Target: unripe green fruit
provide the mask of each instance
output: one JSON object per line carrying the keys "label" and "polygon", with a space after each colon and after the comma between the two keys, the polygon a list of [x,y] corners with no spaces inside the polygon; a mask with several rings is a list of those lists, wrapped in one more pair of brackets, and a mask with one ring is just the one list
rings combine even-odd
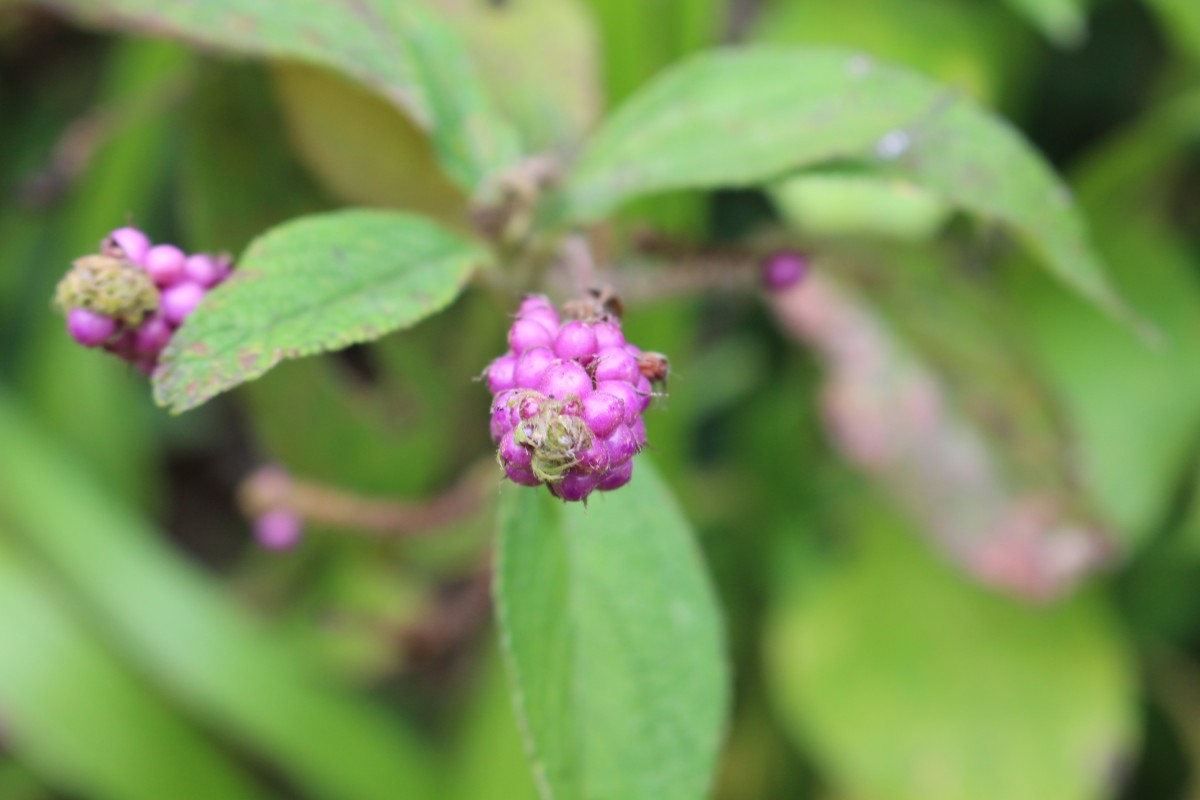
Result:
{"label": "unripe green fruit", "polygon": [[84,308],[133,326],[138,325],[147,314],[158,308],[160,293],[145,270],[127,261],[108,255],[89,255],[76,260],[72,268],[61,280],[56,290],[55,303],[65,313],[75,308]]}

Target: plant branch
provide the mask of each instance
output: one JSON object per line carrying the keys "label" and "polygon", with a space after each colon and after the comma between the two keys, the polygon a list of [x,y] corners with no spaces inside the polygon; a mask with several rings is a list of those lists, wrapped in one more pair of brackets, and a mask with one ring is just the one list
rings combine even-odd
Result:
{"label": "plant branch", "polygon": [[239,490],[239,502],[246,516],[255,517],[272,510],[285,510],[309,522],[361,531],[369,535],[414,537],[427,535],[480,509],[497,477],[495,465],[490,459],[473,466],[459,482],[444,493],[424,502],[405,502],[367,497],[312,481],[296,479],[277,467],[260,468],[244,480]]}

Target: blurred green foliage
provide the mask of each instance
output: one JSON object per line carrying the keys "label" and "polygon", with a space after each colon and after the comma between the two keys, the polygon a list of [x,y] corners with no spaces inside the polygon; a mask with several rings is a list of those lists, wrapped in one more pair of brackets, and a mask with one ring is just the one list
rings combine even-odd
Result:
{"label": "blurred green foliage", "polygon": [[[145,377],[68,339],[48,301],[65,267],[129,218],[161,241],[237,254],[272,225],[349,204],[424,214],[466,231],[470,179],[516,150],[573,154],[609,111],[689,53],[730,42],[849,47],[922,74],[1008,120],[1066,176],[1112,284],[1162,335],[1150,345],[1061,286],[995,226],[955,212],[940,195],[848,163],[819,163],[763,190],[684,191],[635,200],[595,237],[605,275],[627,294],[629,339],[671,355],[670,393],[647,414],[652,461],[699,538],[722,612],[732,696],[714,798],[1027,798],[1191,798],[1200,790],[1200,372],[1200,6],[1189,0],[1054,1],[878,0],[433,0],[372,27],[333,2],[323,22],[261,2],[207,4],[200,36],[130,22],[146,2],[0,4],[0,798],[525,798],[538,793],[478,578],[494,544],[493,491],[479,510],[423,537],[381,537],[318,521],[295,550],[272,554],[256,546],[236,501],[240,479],[267,462],[334,490],[417,503],[444,492],[489,452],[486,389],[471,379],[498,351],[520,281],[477,280],[445,312],[372,344],[288,364],[182,418],[155,409]],[[695,242],[798,244],[813,254],[819,278],[844,287],[887,339],[934,377],[948,410],[931,429],[896,383],[876,386],[884,437],[900,432],[932,459],[950,419],[959,420],[1018,487],[1070,506],[1060,520],[1102,534],[1104,566],[1050,596],[1020,596],[1025,517],[1007,520],[987,539],[947,546],[926,522],[955,501],[944,485],[877,472],[838,436],[831,414],[870,434],[875,419],[831,389],[838,361],[816,356],[838,338],[798,340],[778,302],[743,291],[658,291],[681,263],[648,266],[625,246],[640,226]],[[609,621],[648,625],[673,594],[653,548],[645,558],[605,567],[645,593],[611,598],[654,606],[566,627],[613,644],[575,672],[636,694],[640,666]],[[654,778],[653,748],[638,750],[637,700],[628,718],[590,697],[599,725],[596,748],[636,754],[578,794]],[[261,61],[222,53],[250,36],[237,12],[279,14]],[[396,63],[386,37],[433,30]],[[456,93],[469,61],[482,69],[487,94]],[[681,782],[655,794],[616,788],[608,797],[697,796]],[[559,591],[536,550],[528,575]],[[651,548],[659,521],[624,531]],[[495,107],[512,126],[469,125]],[[406,94],[412,75],[426,75],[432,94]],[[314,58],[314,30],[341,45]],[[760,75],[748,95],[796,77]],[[443,63],[421,48],[446,46],[459,55]],[[622,505],[589,509],[593,525]],[[554,610],[580,611],[547,589]]]}

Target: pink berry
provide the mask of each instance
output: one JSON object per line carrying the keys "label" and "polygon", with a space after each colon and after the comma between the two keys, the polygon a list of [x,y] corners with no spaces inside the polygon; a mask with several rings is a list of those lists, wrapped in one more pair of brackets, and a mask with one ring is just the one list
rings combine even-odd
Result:
{"label": "pink berry", "polygon": [[644,419],[639,416],[629,427],[636,443],[639,451],[645,447],[647,440],[647,433]]}
{"label": "pink berry", "polygon": [[528,319],[516,319],[510,329],[508,335],[508,340],[511,350],[516,354],[522,354],[531,349],[542,347],[548,348],[553,344],[554,334],[545,326],[539,322]]}
{"label": "pink berry", "polygon": [[111,318],[86,308],[72,308],[67,314],[67,325],[70,335],[80,344],[86,347],[96,347],[102,344],[112,336],[117,330],[117,322]]}
{"label": "pink berry", "polygon": [[542,483],[531,470],[527,468],[509,465],[505,465],[504,469],[508,478],[519,485],[533,487],[538,486]]}
{"label": "pink berry", "polygon": [[606,321],[600,321],[592,324],[592,328],[597,340],[597,349],[608,347],[624,347],[627,342],[619,325]]}
{"label": "pink berry", "polygon": [[768,290],[779,291],[787,288],[799,282],[805,275],[809,268],[808,260],[802,254],[792,251],[780,251],[770,256],[763,262],[761,274],[762,283]]}
{"label": "pink berry", "polygon": [[627,484],[631,479],[634,461],[630,460],[619,466],[612,469],[601,478],[597,487],[601,491],[611,491],[619,488]]}
{"label": "pink berry", "polygon": [[545,310],[554,311],[554,305],[546,295],[528,295],[522,301],[518,308],[517,315],[519,317],[536,310]]}
{"label": "pink berry", "polygon": [[278,509],[263,513],[255,521],[254,527],[256,539],[262,546],[272,550],[284,550],[289,549],[297,543],[300,537],[302,524],[298,516],[289,511]]}
{"label": "pink berry", "polygon": [[112,231],[108,238],[118,246],[124,254],[126,260],[136,264],[142,264],[151,244],[147,236],[137,228],[127,226]]}
{"label": "pink berry", "polygon": [[540,308],[522,313],[516,319],[521,320],[530,321],[539,323],[551,332],[552,336],[557,334],[561,323],[559,315],[555,310],[548,308],[545,309]]}
{"label": "pink berry", "polygon": [[589,473],[571,470],[564,476],[562,480],[548,485],[552,494],[567,502],[576,502],[584,500],[597,486],[600,478]]}
{"label": "pink berry", "polygon": [[147,272],[158,286],[162,287],[175,285],[184,279],[185,275],[184,269],[186,257],[182,250],[172,244],[160,244],[152,247],[146,252],[143,263]]}
{"label": "pink berry", "polygon": [[523,421],[528,420],[540,414],[546,397],[540,393],[535,391],[530,391],[522,393],[516,404],[516,410],[518,419]]}
{"label": "pink berry", "polygon": [[563,400],[572,395],[583,397],[591,393],[593,387],[591,378],[583,367],[573,361],[558,360],[546,368],[539,387],[540,391],[548,397],[559,400]]}
{"label": "pink berry", "polygon": [[640,450],[634,435],[629,426],[623,424],[616,427],[614,432],[604,440],[608,448],[612,465],[620,465],[627,461],[637,454]]}
{"label": "pink berry", "polygon": [[592,445],[578,455],[578,466],[581,470],[595,474],[603,474],[611,467],[611,457],[606,443],[598,437],[594,439]]}
{"label": "pink berry", "polygon": [[561,326],[554,343],[554,352],[560,359],[574,359],[585,365],[593,359],[597,349],[596,335],[587,324],[579,321],[570,321]]}
{"label": "pink berry", "polygon": [[174,285],[161,293],[160,308],[161,312],[168,322],[176,326],[180,325],[195,309],[203,299],[206,293],[205,289],[197,284],[189,282],[185,282]]}
{"label": "pink berry", "polygon": [[515,384],[515,379],[514,375],[518,357],[510,353],[495,359],[489,366],[487,372],[487,384],[490,391],[494,394],[514,388]]}
{"label": "pink berry", "polygon": [[641,375],[637,383],[637,390],[640,400],[639,411],[644,412],[651,402],[653,398],[653,386],[650,380],[646,376]]}
{"label": "pink berry", "polygon": [[641,399],[634,387],[625,381],[603,381],[598,383],[595,392],[609,394],[621,400],[623,405],[625,415],[624,420],[627,424],[639,415],[641,407]]}
{"label": "pink berry", "polygon": [[535,389],[539,387],[545,370],[556,360],[552,352],[548,347],[535,347],[525,352],[520,358],[514,373],[515,385],[519,388]]}
{"label": "pink berry", "polygon": [[499,452],[501,461],[507,466],[512,466],[528,468],[533,460],[530,450],[516,442],[512,432],[508,432],[500,441]]}
{"label": "pink berry", "polygon": [[158,316],[153,316],[146,319],[139,327],[136,332],[136,339],[135,348],[140,355],[153,358],[157,356],[170,340],[173,330],[166,320]]}
{"label": "pink berry", "polygon": [[492,439],[497,442],[501,440],[503,436],[511,431],[513,426],[509,414],[509,409],[504,405],[493,405],[489,428]]}
{"label": "pink berry", "polygon": [[138,359],[136,344],[136,333],[132,330],[126,329],[121,331],[113,338],[105,342],[103,346],[105,350],[127,361],[132,362]]}
{"label": "pink berry", "polygon": [[619,423],[623,422],[625,414],[625,407],[622,399],[610,393],[600,391],[596,391],[583,398],[583,419],[596,437],[604,438],[610,435]]}
{"label": "pink berry", "polygon": [[611,380],[624,381],[632,385],[636,385],[640,372],[637,360],[621,347],[603,347],[597,353],[594,365],[594,373],[597,382]]}
{"label": "pink berry", "polygon": [[184,266],[184,271],[188,280],[207,288],[211,288],[219,283],[226,277],[227,269],[218,259],[211,255],[204,253],[197,253],[187,257]]}

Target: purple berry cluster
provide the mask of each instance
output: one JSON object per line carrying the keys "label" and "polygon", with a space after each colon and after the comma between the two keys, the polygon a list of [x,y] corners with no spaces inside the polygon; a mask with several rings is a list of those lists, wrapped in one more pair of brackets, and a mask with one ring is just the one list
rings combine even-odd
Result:
{"label": "purple berry cluster", "polygon": [[202,253],[187,254],[172,244],[153,244],[143,232],[133,227],[123,227],[113,231],[101,244],[100,254],[80,258],[58,287],[55,301],[66,314],[68,331],[75,340],[86,347],[100,347],[133,364],[147,374],[153,371],[160,354],[176,330],[210,290],[227,278],[230,272],[230,258]]}
{"label": "purple berry cluster", "polygon": [[574,309],[581,318],[564,321],[547,297],[538,295],[525,298],[508,333],[509,351],[492,362],[486,370],[487,385],[493,394],[490,431],[499,446],[498,459],[509,479],[525,487],[545,484],[554,495],[565,501],[584,501],[594,490],[611,491],[630,482],[634,458],[646,445],[646,431],[642,414],[654,396],[651,376],[664,376],[666,360],[656,353],[645,353],[625,340],[618,317],[599,309]]}

